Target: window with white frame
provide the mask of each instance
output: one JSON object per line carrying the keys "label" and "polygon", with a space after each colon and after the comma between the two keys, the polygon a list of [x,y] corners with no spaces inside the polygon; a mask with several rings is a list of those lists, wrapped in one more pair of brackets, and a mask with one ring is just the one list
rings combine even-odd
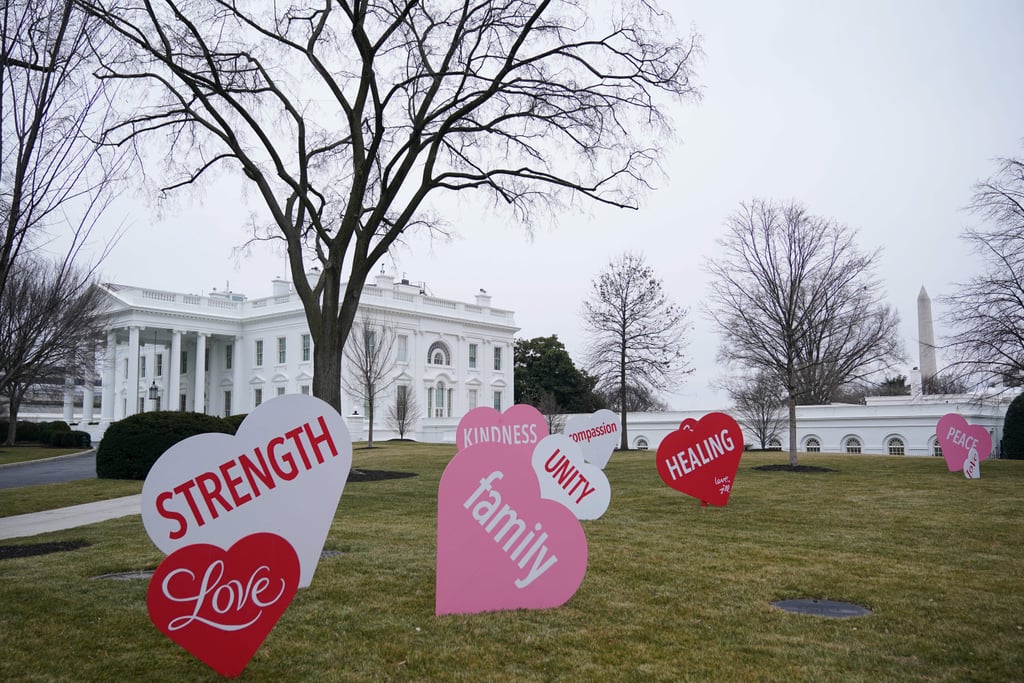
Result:
{"label": "window with white frame", "polygon": [[228,416],[232,414],[232,390],[224,390],[224,416]]}
{"label": "window with white frame", "polygon": [[146,356],[140,356],[139,373],[140,378],[145,378],[147,373],[147,360]]}
{"label": "window with white frame", "polygon": [[408,335],[399,335],[397,338],[397,347],[396,356],[397,362],[408,363]]}
{"label": "window with white frame", "polygon": [[163,377],[163,354],[156,354],[155,359],[155,377]]}
{"label": "window with white frame", "polygon": [[280,387],[276,387],[276,396],[280,396],[284,395],[286,390],[284,386],[278,386]]}
{"label": "window with white frame", "polygon": [[858,454],[862,453],[862,443],[858,436],[849,436],[844,442],[844,451],[848,454]]}
{"label": "window with white frame", "polygon": [[635,448],[638,450],[649,450],[649,444],[646,438],[642,437],[638,437],[635,442]]}
{"label": "window with white frame", "polygon": [[300,386],[300,393],[304,395],[309,395],[310,393],[310,385],[306,384],[304,384]]}
{"label": "window with white frame", "polygon": [[233,344],[225,344],[225,370],[231,370],[233,365]]}
{"label": "window with white frame", "polygon": [[494,360],[493,367],[495,371],[501,371],[502,367],[502,347],[495,347],[493,351],[494,351]]}
{"label": "window with white frame", "polygon": [[502,411],[502,391],[493,391],[493,408],[498,411]]}
{"label": "window with white frame", "polygon": [[478,405],[478,393],[477,389],[470,389],[468,392],[468,409],[471,410],[475,409]]}
{"label": "window with white frame", "polygon": [[430,346],[427,354],[428,364],[442,366],[450,366],[450,351],[445,343],[437,341]]}
{"label": "window with white frame", "polygon": [[278,364],[285,364],[287,361],[287,346],[285,337],[279,337],[277,340],[277,360]]}
{"label": "window with white frame", "polygon": [[469,368],[473,369],[477,368],[477,355],[478,345],[472,342],[469,346]]}
{"label": "window with white frame", "polygon": [[941,446],[937,439],[933,440],[931,450],[932,456],[939,457],[943,457],[943,451]]}
{"label": "window with white frame", "polygon": [[428,391],[428,415],[437,418],[445,417],[447,413],[450,417],[450,404],[446,400],[450,394],[444,382],[440,380],[433,389]]}
{"label": "window with white frame", "polygon": [[821,453],[821,445],[820,440],[816,437],[807,437],[805,441],[805,451],[809,453]]}
{"label": "window with white frame", "polygon": [[890,456],[901,456],[905,455],[905,442],[900,436],[892,436],[887,441],[887,451]]}
{"label": "window with white frame", "polygon": [[303,362],[309,362],[311,359],[311,335],[307,333],[302,335],[301,342],[302,345],[301,350],[301,357]]}
{"label": "window with white frame", "polygon": [[181,351],[180,356],[180,370],[181,374],[188,374],[188,351]]}
{"label": "window with white frame", "polygon": [[259,340],[255,340],[255,359],[254,363],[255,367],[262,367],[264,359],[263,357],[264,351],[264,343],[262,339],[257,339]]}
{"label": "window with white frame", "polygon": [[263,388],[254,388],[254,407],[258,407],[263,401]]}

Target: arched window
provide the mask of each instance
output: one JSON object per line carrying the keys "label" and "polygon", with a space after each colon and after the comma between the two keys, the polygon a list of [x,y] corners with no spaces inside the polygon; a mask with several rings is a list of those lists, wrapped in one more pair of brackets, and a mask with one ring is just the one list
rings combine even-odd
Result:
{"label": "arched window", "polygon": [[821,445],[820,440],[816,437],[812,436],[806,438],[805,443],[805,451],[809,453],[817,453],[821,452]]}
{"label": "arched window", "polygon": [[649,443],[645,437],[638,437],[635,442],[635,448],[638,450],[649,450]]}
{"label": "arched window", "polygon": [[844,442],[844,449],[847,454],[858,454],[862,453],[862,442],[857,436],[849,436]]}
{"label": "arched window", "polygon": [[768,448],[773,449],[781,449],[782,445],[781,440],[776,437],[772,437],[767,444]]}
{"label": "arched window", "polygon": [[450,366],[450,352],[446,344],[439,341],[433,343],[429,348],[427,356],[427,361],[429,365]]}
{"label": "arched window", "polygon": [[931,452],[933,456],[938,457],[943,457],[943,453],[942,448],[940,444],[937,439],[933,439],[931,448]]}
{"label": "arched window", "polygon": [[901,456],[905,455],[905,443],[901,437],[897,436],[892,436],[887,441],[887,451],[889,455],[897,456]]}

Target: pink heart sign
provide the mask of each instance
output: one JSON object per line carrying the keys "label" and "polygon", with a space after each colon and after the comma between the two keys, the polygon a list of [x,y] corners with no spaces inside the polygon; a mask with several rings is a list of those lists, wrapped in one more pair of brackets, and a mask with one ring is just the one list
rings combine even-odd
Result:
{"label": "pink heart sign", "polygon": [[735,482],[735,475],[742,455],[744,442],[739,425],[727,414],[716,412],[707,414],[698,421],[687,419],[682,423],[680,428],[664,438],[658,448],[656,458],[658,471],[664,482],[672,488],[697,498],[707,505],[726,506]]}
{"label": "pink heart sign", "polygon": [[188,545],[203,543],[224,548],[253,533],[270,532],[285,538],[298,555],[301,569],[299,587],[310,585],[352,464],[351,441],[343,418],[328,404],[309,395],[295,394],[275,398],[261,405],[245,418],[234,436],[223,434],[202,434],[183,440],[163,453],[149,472],[142,490],[142,518],[149,537],[166,554]]}
{"label": "pink heart sign", "polygon": [[159,630],[223,676],[234,677],[241,673],[292,600],[297,590],[300,568],[295,551],[286,540],[273,534],[262,533],[244,537],[227,550],[207,544],[186,545],[167,556],[154,573],[147,592],[147,603],[151,620]]}
{"label": "pink heart sign", "polygon": [[564,431],[565,435],[572,439],[582,450],[584,459],[601,469],[605,467],[620,440],[619,417],[613,411],[606,409],[601,409],[589,415],[575,415],[568,418]]}
{"label": "pink heart sign", "polygon": [[595,465],[585,462],[583,452],[572,438],[557,433],[546,437],[535,447],[532,458],[532,465],[539,481],[542,497],[564,504],[579,520],[593,520],[602,516],[610,504],[611,492],[607,476]]}
{"label": "pink heart sign", "polygon": [[501,412],[489,407],[479,407],[471,410],[464,415],[458,425],[456,435],[457,450],[461,451],[472,446],[483,444],[503,445],[511,447],[509,451],[522,455],[528,459],[532,453],[534,446],[549,433],[546,419],[535,407],[525,404],[516,404]]}
{"label": "pink heart sign", "polygon": [[992,439],[987,429],[979,425],[969,425],[963,417],[956,413],[949,413],[940,418],[936,430],[936,435],[949,471],[964,471],[966,478],[977,478],[981,475],[977,465],[991,454],[992,447]]}
{"label": "pink heart sign", "polygon": [[551,608],[562,605],[574,595],[584,577],[587,563],[587,543],[583,529],[573,513],[559,503],[541,498],[538,481],[529,460],[518,457],[514,446],[473,445],[457,453],[443,472],[438,491],[436,614],[466,614],[498,610]]}

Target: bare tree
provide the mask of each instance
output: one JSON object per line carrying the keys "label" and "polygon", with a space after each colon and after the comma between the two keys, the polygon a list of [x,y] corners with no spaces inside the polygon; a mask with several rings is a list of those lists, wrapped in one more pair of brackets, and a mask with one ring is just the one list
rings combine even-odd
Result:
{"label": "bare tree", "polygon": [[583,305],[584,324],[592,334],[587,351],[588,371],[598,377],[602,386],[616,388],[622,429],[620,449],[628,450],[627,410],[630,387],[653,392],[681,380],[690,372],[683,351],[688,324],[686,311],[670,301],[664,292],[662,283],[640,254],[625,253],[609,262],[608,266],[593,282],[593,291]]}
{"label": "bare tree", "polygon": [[362,401],[365,407],[368,426],[368,447],[373,448],[373,435],[377,398],[385,392],[394,383],[395,353],[396,334],[393,327],[389,326],[384,322],[365,316],[354,328],[350,343],[346,345],[344,353],[345,367],[343,378],[344,387],[351,396]]}
{"label": "bare tree", "polygon": [[826,403],[846,383],[887,369],[904,356],[898,333],[898,315],[884,300],[880,283],[873,273],[878,252],[861,253],[854,244],[855,231],[834,221],[809,215],[798,203],[782,205],[754,199],[727,219],[727,235],[718,241],[722,251],[706,268],[713,279],[707,312],[718,327],[722,340],[718,358],[757,371],[767,371],[786,388],[789,417],[790,464],[796,465],[796,407],[802,396]]}
{"label": "bare tree", "polygon": [[999,167],[995,175],[976,186],[971,209],[973,213],[989,223],[989,229],[970,228],[962,236],[985,261],[985,272],[954,287],[954,294],[941,298],[947,308],[945,322],[958,331],[946,340],[956,360],[952,365],[960,372],[966,372],[982,380],[1016,386],[1024,384],[1024,159],[999,159]]}
{"label": "bare tree", "polygon": [[761,371],[752,376],[738,379],[729,385],[728,389],[738,421],[758,440],[761,449],[767,448],[770,441],[780,436],[786,424],[786,413],[784,409],[786,402],[786,392],[773,373]]}
{"label": "bare tree", "polygon": [[405,439],[405,435],[414,427],[422,412],[414,391],[408,385],[397,385],[396,390],[396,401],[388,407],[388,418],[390,426],[398,432],[400,439]]}
{"label": "bare tree", "polygon": [[537,409],[546,419],[549,434],[561,434],[564,429],[566,421],[565,411],[559,404],[555,396],[551,393],[545,392],[541,396],[537,403]]}
{"label": "bare tree", "polygon": [[648,387],[628,382],[625,393],[625,402],[623,403],[620,387],[610,384],[598,389],[597,393],[602,399],[607,408],[621,413],[623,409],[627,412],[659,412],[668,410],[668,405],[661,399]]}
{"label": "bare tree", "polygon": [[[120,35],[123,49],[106,63],[102,78],[131,82],[134,90],[154,92],[146,106],[125,119],[107,138],[114,144],[128,144],[143,135],[163,142],[172,173],[166,190],[197,184],[218,167],[242,171],[266,206],[268,223],[255,237],[283,241],[315,346],[313,394],[339,407],[340,356],[368,274],[408,229],[447,233],[431,202],[443,193],[477,189],[528,225],[542,211],[577,201],[632,208],[658,167],[662,142],[672,130],[659,105],[661,98],[697,98],[691,70],[698,50],[698,37],[679,38],[652,0],[628,1],[601,20],[575,0],[438,1],[239,3],[229,0],[75,0]],[[321,268],[316,281],[306,280],[310,264]]]}
{"label": "bare tree", "polygon": [[959,370],[955,372],[951,370],[947,370],[930,377],[922,379],[922,393],[926,395],[941,394],[964,394],[970,392],[970,386]]}
{"label": "bare tree", "polygon": [[17,414],[26,391],[34,386],[58,385],[62,388],[66,378],[93,379],[97,348],[102,335],[102,314],[106,300],[99,288],[92,285],[92,270],[67,265],[59,261],[48,262],[24,256],[12,268],[0,302],[0,392],[9,402],[10,422],[7,441],[13,444]]}
{"label": "bare tree", "polygon": [[97,219],[108,204],[123,167],[123,153],[100,154],[99,140],[108,112],[105,87],[91,74],[92,49],[100,39],[100,25],[73,8],[73,0],[13,0],[5,2],[0,17],[0,127],[0,280],[1,294],[20,255],[58,236],[67,239],[67,262],[73,261]]}

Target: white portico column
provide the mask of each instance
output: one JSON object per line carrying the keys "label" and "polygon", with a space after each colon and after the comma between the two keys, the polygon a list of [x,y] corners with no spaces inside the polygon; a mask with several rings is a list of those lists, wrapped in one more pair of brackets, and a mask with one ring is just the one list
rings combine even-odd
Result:
{"label": "white portico column", "polygon": [[126,405],[125,418],[138,413],[139,355],[140,328],[136,326],[130,326],[129,332],[128,369],[126,381]]}
{"label": "white portico column", "polygon": [[87,424],[93,420],[94,387],[92,378],[86,378],[83,390],[83,399],[82,422]]}
{"label": "white portico column", "polygon": [[101,415],[101,419],[104,424],[109,424],[113,419],[114,414],[115,392],[116,352],[116,332],[110,329],[107,333],[107,339],[102,381]]}
{"label": "white portico column", "polygon": [[240,414],[248,411],[248,388],[245,383],[245,347],[243,337],[239,335],[234,337],[232,353],[233,373],[232,402],[230,409],[231,414]]}
{"label": "white portico column", "polygon": [[168,387],[167,391],[168,395],[165,408],[168,410],[181,410],[185,408],[180,405],[180,391],[181,369],[180,365],[181,351],[181,338],[182,332],[179,330],[172,330],[172,336],[170,349]]}
{"label": "white portico column", "polygon": [[63,403],[63,421],[70,424],[73,420],[74,386],[74,381],[70,374],[66,373],[64,380]]}
{"label": "white portico column", "polygon": [[197,333],[195,368],[195,386],[194,411],[200,413],[206,413],[205,397],[206,349],[206,337],[208,336],[204,333]]}

